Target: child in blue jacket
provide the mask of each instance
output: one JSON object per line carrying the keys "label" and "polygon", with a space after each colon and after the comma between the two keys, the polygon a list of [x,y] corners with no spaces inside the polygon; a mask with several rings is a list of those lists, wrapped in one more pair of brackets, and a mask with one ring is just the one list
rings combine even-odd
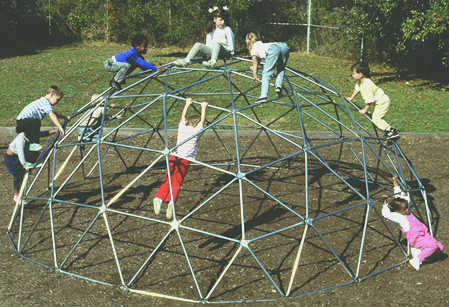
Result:
{"label": "child in blue jacket", "polygon": [[140,67],[143,70],[156,70],[157,68],[154,64],[149,62],[145,61],[142,55],[147,52],[148,40],[143,34],[136,34],[132,39],[132,48],[123,52],[116,54],[104,62],[104,66],[107,71],[114,72],[116,73],[110,82],[110,87],[120,90],[122,86],[119,84],[123,84],[127,75],[131,73],[136,67]]}

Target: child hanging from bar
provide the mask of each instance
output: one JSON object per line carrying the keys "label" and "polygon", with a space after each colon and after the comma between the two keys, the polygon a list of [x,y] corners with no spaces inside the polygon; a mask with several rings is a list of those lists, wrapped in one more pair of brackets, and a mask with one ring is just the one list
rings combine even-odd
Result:
{"label": "child hanging from bar", "polygon": [[[203,101],[201,104],[201,116],[195,115],[186,117],[189,108],[193,102],[191,98],[187,98],[182,113],[178,128],[176,154],[180,156],[170,156],[169,163],[169,167],[173,197],[173,201],[171,197],[169,179],[168,174],[168,170],[164,178],[164,181],[158,190],[153,200],[154,211],[157,216],[160,212],[162,203],[167,202],[168,206],[166,212],[166,218],[170,220],[173,215],[173,206],[177,199],[184,178],[187,172],[187,169],[190,164],[189,160],[181,158],[195,159],[197,154],[198,144],[198,135],[195,135],[203,128],[206,117],[206,110],[208,103]],[[190,139],[189,140],[185,142],[186,139]]]}
{"label": "child hanging from bar", "polygon": [[410,200],[409,194],[402,191],[395,177],[393,177],[393,181],[395,198],[389,202],[385,199],[381,214],[387,219],[397,223],[401,226],[402,233],[406,236],[407,240],[411,247],[412,258],[409,262],[411,266],[417,270],[419,270],[423,261],[438,250],[443,251],[443,245],[438,241],[429,233],[428,228],[411,213],[408,211],[408,203]]}

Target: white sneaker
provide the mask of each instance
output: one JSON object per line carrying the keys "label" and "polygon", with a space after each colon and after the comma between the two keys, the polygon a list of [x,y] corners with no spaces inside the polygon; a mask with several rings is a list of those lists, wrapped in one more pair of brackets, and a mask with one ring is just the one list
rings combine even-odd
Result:
{"label": "white sneaker", "polygon": [[211,60],[207,61],[203,61],[202,64],[203,65],[207,67],[213,68],[214,66],[215,68],[216,62],[217,61]]}
{"label": "white sneaker", "polygon": [[416,270],[418,271],[420,268],[420,264],[421,264],[418,257],[414,257],[410,260],[409,261],[410,265]]}
{"label": "white sneaker", "polygon": [[180,66],[184,67],[188,65],[189,63],[190,65],[190,60],[184,59],[179,59],[173,62],[176,66]]}
{"label": "white sneaker", "polygon": [[31,143],[29,146],[29,150],[32,151],[38,151],[42,150],[42,146],[40,144],[36,143]]}
{"label": "white sneaker", "polygon": [[169,220],[171,220],[173,215],[173,206],[174,206],[173,202],[169,202],[168,205],[166,213],[166,218]]}
{"label": "white sneaker", "polygon": [[26,199],[21,198],[17,195],[18,196],[14,195],[14,200],[16,203],[19,202],[23,203],[23,205],[27,205],[30,201],[28,200],[24,200]]}
{"label": "white sneaker", "polygon": [[157,215],[159,215],[161,208],[162,200],[160,198],[156,197],[153,199],[154,213]]}

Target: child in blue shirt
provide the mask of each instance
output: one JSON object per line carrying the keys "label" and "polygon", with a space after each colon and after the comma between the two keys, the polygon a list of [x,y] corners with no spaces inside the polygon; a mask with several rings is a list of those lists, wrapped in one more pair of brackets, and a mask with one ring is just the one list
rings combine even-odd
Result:
{"label": "child in blue shirt", "polygon": [[121,84],[123,84],[127,75],[131,73],[136,67],[140,67],[143,70],[157,70],[157,67],[152,63],[145,61],[142,55],[147,53],[148,39],[144,35],[140,34],[136,34],[132,39],[132,48],[123,52],[116,54],[104,62],[104,66],[106,70],[111,72],[115,72],[114,76],[110,82],[110,86],[115,89],[120,90],[121,88]]}
{"label": "child in blue shirt", "polygon": [[42,119],[48,114],[53,123],[56,125],[61,135],[64,135],[64,130],[58,119],[59,118],[68,118],[53,111],[53,107],[63,98],[63,91],[55,85],[48,87],[46,96],[40,98],[27,105],[19,114],[16,119],[16,132],[19,133],[23,132],[30,142],[29,149],[31,151],[38,151],[42,149],[42,147],[39,143],[41,134],[40,128]]}

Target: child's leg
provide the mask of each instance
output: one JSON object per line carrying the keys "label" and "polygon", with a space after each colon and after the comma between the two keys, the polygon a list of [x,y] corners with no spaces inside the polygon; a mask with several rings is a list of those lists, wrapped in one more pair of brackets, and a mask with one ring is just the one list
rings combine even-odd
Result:
{"label": "child's leg", "polygon": [[30,146],[39,147],[40,147],[39,142],[40,144],[40,134],[41,122],[39,119],[29,118],[16,121],[16,130],[24,133],[29,140],[25,142],[25,146],[24,150],[25,156],[25,161],[33,163],[38,159],[39,153],[35,151],[30,150],[36,150]]}
{"label": "child's leg", "polygon": [[372,116],[372,120],[375,125],[380,129],[384,131],[388,131],[391,127],[383,118],[386,114],[389,108],[390,102],[389,98],[388,97],[384,95],[385,98],[383,98],[378,101],[376,101],[376,103]]}
{"label": "child's leg", "polygon": [[437,244],[432,246],[427,246],[422,248],[420,253],[419,253],[418,257],[421,263],[427,258],[433,254],[438,248]]}
{"label": "child's leg", "polygon": [[172,174],[172,186],[173,198],[174,202],[176,202],[183,182],[183,180],[187,172],[188,167],[190,163],[188,160],[181,159],[177,157],[175,161],[174,159],[174,170]]}
{"label": "child's leg", "polygon": [[116,73],[113,78],[116,82],[120,83],[124,80],[125,80],[127,72],[131,68],[131,64],[124,62],[119,62],[115,61],[115,58],[109,58],[104,62],[104,66],[107,71]]}
{"label": "child's leg", "polygon": [[262,74],[262,78],[261,93],[260,97],[267,97],[268,93],[269,85],[270,80],[274,72],[276,64],[278,60],[280,53],[280,49],[278,45],[277,44],[273,44],[268,48],[264,66]]}
{"label": "child's leg", "polygon": [[192,58],[194,58],[200,51],[203,55],[204,54],[207,56],[211,56],[212,52],[212,49],[208,46],[204,44],[196,42],[194,45],[191,49],[186,57],[186,61],[190,62]]}
{"label": "child's leg", "polygon": [[214,41],[211,47],[211,59],[209,59],[215,63],[216,63],[217,60],[220,54],[221,49],[224,49],[221,45],[215,42]]}
{"label": "child's leg", "polygon": [[289,51],[290,51],[286,43],[278,43],[280,48],[280,56],[277,63],[277,75],[275,84],[276,88],[281,88],[282,86],[283,81],[285,72],[285,67],[287,63],[289,56]]}
{"label": "child's leg", "polygon": [[168,169],[165,174],[163,183],[161,185],[155,195],[155,198],[158,198],[162,200],[163,201],[168,202],[171,200],[170,195],[170,189],[168,177]]}
{"label": "child's leg", "polygon": [[13,174],[13,185],[14,193],[18,193],[20,189],[25,172],[25,171],[18,158],[16,154],[12,156],[5,153],[4,156],[5,163],[8,171],[12,176]]}
{"label": "child's leg", "polygon": [[16,120],[16,132],[19,133],[24,132],[25,136],[29,139],[31,143],[39,143],[40,139],[40,134],[41,122],[39,119],[29,118],[24,118],[26,119]]}
{"label": "child's leg", "polygon": [[420,255],[421,250],[417,248],[413,247],[410,248],[411,252],[413,258],[418,257],[419,253]]}
{"label": "child's leg", "polygon": [[[173,197],[174,201],[176,202],[183,180],[187,172],[187,168],[189,164],[189,161],[178,158],[172,155],[169,160],[169,167],[171,178]],[[172,201],[171,200],[170,188],[168,176],[168,172],[166,172],[163,183],[160,187],[155,195],[155,197],[159,198],[166,202]]]}
{"label": "child's leg", "polygon": [[114,80],[119,83],[122,83],[125,79],[128,72],[131,67],[131,64],[122,62],[116,62],[115,64],[118,68],[118,69],[114,77]]}

